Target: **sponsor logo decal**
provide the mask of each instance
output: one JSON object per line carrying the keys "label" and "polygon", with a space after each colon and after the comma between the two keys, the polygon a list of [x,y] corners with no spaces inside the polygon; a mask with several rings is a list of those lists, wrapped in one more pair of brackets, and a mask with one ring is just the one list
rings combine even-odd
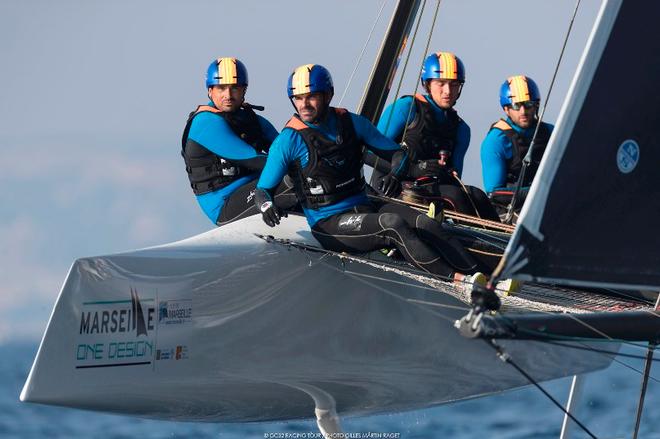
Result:
{"label": "sponsor logo decal", "polygon": [[171,360],[183,360],[188,359],[188,347],[185,345],[179,345],[174,348],[164,349],[156,349],[156,361]]}
{"label": "sponsor logo decal", "polygon": [[136,288],[130,288],[130,300],[120,300],[84,302],[80,313],[78,336],[79,340],[75,348],[76,368],[132,366],[151,364],[154,354],[154,331],[156,315],[153,298],[140,297]]}
{"label": "sponsor logo decal", "polygon": [[339,221],[338,228],[345,231],[348,230],[358,231],[361,230],[361,227],[365,214],[351,214],[349,215],[342,215]]}
{"label": "sponsor logo decal", "polygon": [[174,300],[162,301],[159,304],[158,319],[158,325],[178,325],[191,322],[192,318],[192,299],[182,299],[180,300]]}
{"label": "sponsor logo decal", "polygon": [[635,140],[629,139],[623,142],[619,147],[617,153],[617,164],[619,171],[625,174],[632,172],[638,164],[640,156],[640,150],[639,146]]}

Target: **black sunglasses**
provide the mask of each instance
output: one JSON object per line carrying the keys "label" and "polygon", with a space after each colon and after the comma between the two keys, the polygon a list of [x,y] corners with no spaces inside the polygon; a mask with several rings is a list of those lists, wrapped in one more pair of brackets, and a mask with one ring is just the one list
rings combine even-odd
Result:
{"label": "black sunglasses", "polygon": [[523,107],[527,109],[531,109],[536,108],[540,105],[537,101],[526,101],[524,102],[513,103],[509,106],[514,110],[517,111],[521,109]]}

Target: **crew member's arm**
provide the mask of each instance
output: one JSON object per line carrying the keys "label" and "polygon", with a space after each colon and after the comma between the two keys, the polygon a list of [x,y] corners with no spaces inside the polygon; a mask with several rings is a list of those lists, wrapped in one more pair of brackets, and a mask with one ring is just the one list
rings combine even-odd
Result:
{"label": "crew member's arm", "polygon": [[[402,135],[408,122],[414,120],[416,112],[412,97],[403,97],[386,107],[382,115],[379,120],[377,127],[381,133],[392,140],[397,141]],[[372,152],[368,150],[365,156],[365,163],[385,174],[391,170],[390,164],[387,160],[383,160]]]}
{"label": "crew member's arm", "polygon": [[272,227],[279,224],[281,217],[287,215],[273,202],[275,190],[286,174],[291,164],[297,159],[301,158],[307,154],[306,146],[300,135],[292,129],[287,129],[282,131],[275,139],[271,145],[266,163],[258,181],[255,192],[255,204],[261,213],[265,223]]}
{"label": "crew member's arm", "polygon": [[481,145],[481,149],[480,153],[482,166],[482,173],[485,191],[489,193],[497,190],[506,188],[507,165],[506,146],[511,144],[506,136],[499,130],[493,128],[487,135]]}
{"label": "crew member's arm", "polygon": [[192,123],[188,137],[210,151],[237,165],[241,165],[256,171],[263,169],[267,157],[263,154],[258,154],[253,147],[242,140],[233,132],[228,124],[223,118],[211,113],[201,113],[195,117]]}
{"label": "crew member's arm", "polygon": [[266,138],[272,143],[279,133],[275,127],[265,118],[259,115],[257,115],[258,122]]}
{"label": "crew member's arm", "polygon": [[379,184],[379,189],[387,196],[397,196],[401,189],[400,181],[407,175],[409,163],[408,151],[395,142],[391,139],[385,136],[368,120],[362,116],[351,114],[353,122],[357,135],[365,144],[369,150],[379,157],[388,161],[391,163],[391,169],[389,173],[382,178]]}
{"label": "crew member's arm", "polygon": [[414,120],[416,113],[416,109],[413,103],[413,97],[407,96],[397,100],[393,103],[386,107],[378,122],[377,128],[380,133],[392,140],[395,140],[401,137],[405,129],[406,125]]}
{"label": "crew member's arm", "polygon": [[462,121],[458,124],[456,142],[452,158],[453,169],[457,172],[458,176],[461,177],[464,164],[464,160],[470,143],[471,133],[469,126],[465,122],[461,120]]}

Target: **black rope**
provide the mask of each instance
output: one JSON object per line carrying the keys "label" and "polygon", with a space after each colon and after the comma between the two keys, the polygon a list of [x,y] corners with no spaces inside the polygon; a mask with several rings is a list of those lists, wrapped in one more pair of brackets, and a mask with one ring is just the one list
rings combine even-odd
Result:
{"label": "black rope", "polygon": [[513,218],[515,207],[519,198],[527,168],[531,162],[532,152],[535,146],[535,142],[538,134],[549,99],[558,71],[573,25],[579,6],[581,0],[577,0],[574,12],[569,25],[555,70],[539,117],[537,123],[528,151],[524,158],[521,170],[515,189],[504,223],[510,224]]}
{"label": "black rope", "polygon": [[568,411],[535,380],[513,361],[509,355],[505,353],[503,349],[498,345],[496,344],[494,340],[490,339],[491,340],[486,340],[490,346],[495,349],[499,358],[506,363],[512,366],[532,384],[536,387],[568,417],[572,420],[584,431],[592,438],[596,439],[598,438]]}

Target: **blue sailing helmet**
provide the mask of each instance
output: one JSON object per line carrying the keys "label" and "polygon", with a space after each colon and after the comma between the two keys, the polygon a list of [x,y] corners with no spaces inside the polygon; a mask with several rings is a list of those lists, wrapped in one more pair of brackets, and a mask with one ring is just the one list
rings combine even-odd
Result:
{"label": "blue sailing helmet", "polygon": [[327,92],[334,93],[334,88],[332,78],[328,70],[323,66],[316,64],[308,64],[297,67],[289,76],[287,86],[287,96],[291,98],[296,95],[319,92]]}
{"label": "blue sailing helmet", "polygon": [[248,86],[248,75],[246,67],[241,61],[236,58],[230,57],[222,57],[212,61],[207,70],[206,79],[206,87],[209,88],[215,85],[237,85]]}
{"label": "blue sailing helmet", "polygon": [[451,52],[436,52],[428,55],[424,62],[420,78],[423,86],[429,79],[438,79],[457,80],[464,84],[465,80],[465,69],[461,60]]}
{"label": "blue sailing helmet", "polygon": [[524,75],[516,75],[508,78],[500,87],[500,104],[503,108],[512,104],[529,101],[533,101],[540,102],[541,98],[537,84],[530,78]]}

